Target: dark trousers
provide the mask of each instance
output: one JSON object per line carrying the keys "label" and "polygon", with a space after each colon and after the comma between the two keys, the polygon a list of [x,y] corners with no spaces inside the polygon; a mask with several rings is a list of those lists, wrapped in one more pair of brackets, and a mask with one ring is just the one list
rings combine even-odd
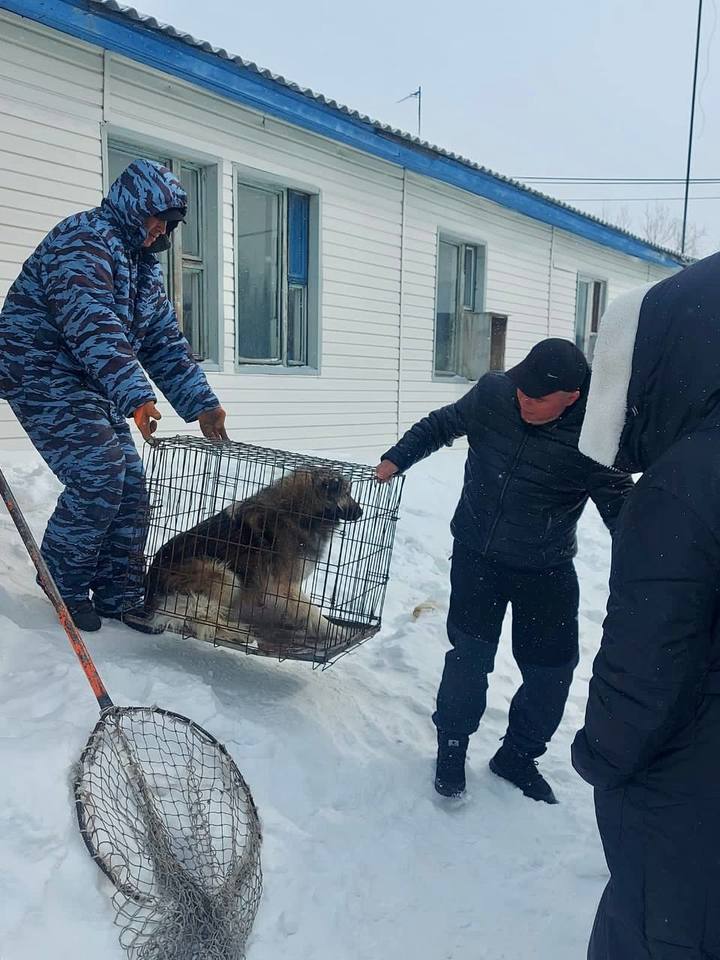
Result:
{"label": "dark trousers", "polygon": [[649,766],[622,786],[594,792],[597,822],[611,876],[599,905],[588,951],[588,960],[720,960],[720,739],[720,695],[714,694],[703,697]]}
{"label": "dark trousers", "polygon": [[115,611],[132,607],[142,602],[144,593],[144,566],[142,558],[148,502],[142,463],[134,444],[127,422],[112,414],[109,404],[101,399],[74,404],[49,398],[43,403],[11,398],[11,406],[35,447],[65,488],[49,521],[41,547],[43,556],[63,598],[71,604],[88,598],[90,590],[105,609]]}
{"label": "dark trousers", "polygon": [[513,621],[512,634],[513,653],[524,680],[511,702],[506,741],[528,756],[537,757],[544,753],[562,718],[574,669],[578,661],[578,616],[579,588],[573,562],[541,571],[515,570],[487,560],[456,541],[452,559],[450,605],[447,628],[452,649],[447,652],[433,720],[437,728],[446,732],[469,735],[476,731],[485,710],[489,675],[493,668],[503,621],[508,605],[512,606]]}

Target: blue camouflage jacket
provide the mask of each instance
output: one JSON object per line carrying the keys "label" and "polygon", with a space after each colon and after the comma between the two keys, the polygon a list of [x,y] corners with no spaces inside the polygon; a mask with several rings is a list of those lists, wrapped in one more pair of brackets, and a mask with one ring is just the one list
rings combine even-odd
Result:
{"label": "blue camouflage jacket", "polygon": [[136,160],[120,175],[99,207],[71,216],[54,228],[27,260],[9,292],[0,316],[0,397],[10,400],[77,403],[100,395],[110,401],[123,417],[129,417],[136,408],[156,397],[144,371],[151,377],[184,421],[194,421],[202,411],[218,406],[218,400],[180,331],[172,305],[166,295],[161,268],[155,256],[143,249],[145,217],[186,206],[186,194],[172,172],[148,160]]}

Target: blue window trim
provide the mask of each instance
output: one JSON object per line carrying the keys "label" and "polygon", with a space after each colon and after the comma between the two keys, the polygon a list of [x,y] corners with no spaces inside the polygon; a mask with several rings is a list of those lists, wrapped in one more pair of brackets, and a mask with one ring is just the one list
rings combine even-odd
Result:
{"label": "blue window trim", "polygon": [[681,257],[662,252],[639,240],[489,174],[427,149],[407,144],[380,131],[371,123],[346,115],[329,105],[318,102],[210,52],[189,45],[86,0],[0,0],[0,7],[97,46],[112,51],[209,90],[224,97],[430,178],[459,188],[531,218],[642,260],[670,268],[686,265]]}
{"label": "blue window trim", "polygon": [[287,193],[288,255],[288,283],[296,285],[307,286],[308,280],[309,238],[309,206],[310,196],[289,189]]}

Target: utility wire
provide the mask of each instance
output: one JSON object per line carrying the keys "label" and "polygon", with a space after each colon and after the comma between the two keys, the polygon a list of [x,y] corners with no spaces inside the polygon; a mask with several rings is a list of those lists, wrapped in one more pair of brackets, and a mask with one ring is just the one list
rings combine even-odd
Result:
{"label": "utility wire", "polygon": [[[572,184],[576,183],[605,185],[606,184],[685,184],[685,178],[604,178],[578,177],[514,177],[514,179],[529,183],[565,183]],[[691,178],[689,183],[702,183],[715,184],[720,183],[720,178]]]}
{"label": "utility wire", "polygon": [[[561,197],[555,198],[565,202],[596,202],[600,203],[625,202],[665,202],[684,201],[684,196],[676,197]],[[720,200],[720,195],[717,196],[690,197],[689,202]]]}

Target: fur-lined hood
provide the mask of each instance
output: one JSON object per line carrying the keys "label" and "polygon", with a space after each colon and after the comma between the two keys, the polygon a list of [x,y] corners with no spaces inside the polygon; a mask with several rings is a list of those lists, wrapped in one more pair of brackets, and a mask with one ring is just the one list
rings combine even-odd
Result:
{"label": "fur-lined hood", "polygon": [[579,445],[581,452],[602,464],[634,472],[643,472],[679,439],[701,429],[720,427],[720,252],[709,257],[656,284],[639,287],[614,300],[603,315],[596,347],[586,414]]}

